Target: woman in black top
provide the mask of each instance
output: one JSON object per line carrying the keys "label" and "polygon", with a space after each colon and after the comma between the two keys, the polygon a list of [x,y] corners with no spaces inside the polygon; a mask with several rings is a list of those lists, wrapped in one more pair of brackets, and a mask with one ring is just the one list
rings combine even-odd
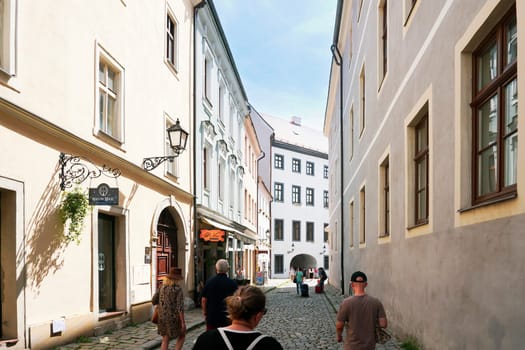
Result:
{"label": "woman in black top", "polygon": [[266,312],[265,306],[266,298],[264,293],[258,287],[252,286],[243,286],[237,290],[233,296],[226,298],[227,310],[232,323],[230,326],[205,332],[199,336],[192,350],[208,350],[210,349],[219,350],[282,350],[283,348],[277,340],[254,330]]}

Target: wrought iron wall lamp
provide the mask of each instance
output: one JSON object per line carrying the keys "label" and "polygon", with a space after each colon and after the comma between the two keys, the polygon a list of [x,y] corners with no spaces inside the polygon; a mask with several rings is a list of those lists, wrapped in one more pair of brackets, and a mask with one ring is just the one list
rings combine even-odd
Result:
{"label": "wrought iron wall lamp", "polygon": [[180,125],[179,119],[177,119],[176,123],[168,128],[167,130],[170,146],[174,153],[173,155],[167,156],[153,157],[143,158],[143,167],[146,171],[150,171],[154,169],[167,160],[171,162],[177,157],[185,150],[189,133],[183,129]]}

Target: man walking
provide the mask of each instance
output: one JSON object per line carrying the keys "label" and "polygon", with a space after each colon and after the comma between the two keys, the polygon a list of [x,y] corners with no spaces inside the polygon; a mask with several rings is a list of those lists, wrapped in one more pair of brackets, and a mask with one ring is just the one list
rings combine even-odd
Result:
{"label": "man walking", "polygon": [[237,288],[237,283],[228,277],[229,265],[228,261],[224,259],[219,259],[216,263],[216,269],[217,275],[209,279],[206,283],[202,291],[202,300],[201,302],[203,314],[206,322],[206,330],[215,329],[221,327],[229,326],[231,322],[228,318],[226,309],[225,298],[232,295]]}
{"label": "man walking", "polygon": [[378,299],[366,294],[365,289],[367,286],[367,277],[362,271],[357,271],[352,274],[350,286],[353,290],[354,295],[344,300],[339,309],[336,319],[336,328],[337,342],[343,342],[342,332],[346,323],[347,329],[344,346],[344,350],[374,350],[376,342],[375,327],[387,328],[387,322],[386,315],[382,304]]}

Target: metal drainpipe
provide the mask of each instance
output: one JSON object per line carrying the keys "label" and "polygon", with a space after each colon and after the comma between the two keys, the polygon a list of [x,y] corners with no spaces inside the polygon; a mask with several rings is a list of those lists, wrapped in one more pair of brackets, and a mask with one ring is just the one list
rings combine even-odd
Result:
{"label": "metal drainpipe", "polygon": [[193,234],[194,240],[193,244],[194,264],[194,288],[195,298],[197,297],[198,283],[197,258],[198,246],[197,214],[197,206],[196,175],[196,155],[197,149],[196,132],[197,128],[196,107],[196,70],[197,36],[196,32],[197,20],[197,11],[206,5],[206,0],[203,0],[194,7],[193,49],[193,177]]}
{"label": "metal drainpipe", "polygon": [[343,135],[343,58],[335,42],[330,48],[332,53],[333,58],[335,62],[340,68],[340,143],[340,170],[341,202],[340,206],[341,210],[341,244],[340,253],[341,275],[341,291],[344,296],[345,285],[344,270],[344,204],[344,158]]}

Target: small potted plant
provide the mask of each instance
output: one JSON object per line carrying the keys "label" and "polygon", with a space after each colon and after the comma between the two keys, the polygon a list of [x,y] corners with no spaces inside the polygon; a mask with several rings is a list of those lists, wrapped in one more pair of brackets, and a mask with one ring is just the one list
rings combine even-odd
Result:
{"label": "small potted plant", "polygon": [[78,187],[71,191],[63,193],[59,211],[62,223],[64,224],[64,238],[67,244],[74,241],[78,244],[80,243],[80,237],[82,232],[84,220],[89,210],[89,202],[87,194]]}

